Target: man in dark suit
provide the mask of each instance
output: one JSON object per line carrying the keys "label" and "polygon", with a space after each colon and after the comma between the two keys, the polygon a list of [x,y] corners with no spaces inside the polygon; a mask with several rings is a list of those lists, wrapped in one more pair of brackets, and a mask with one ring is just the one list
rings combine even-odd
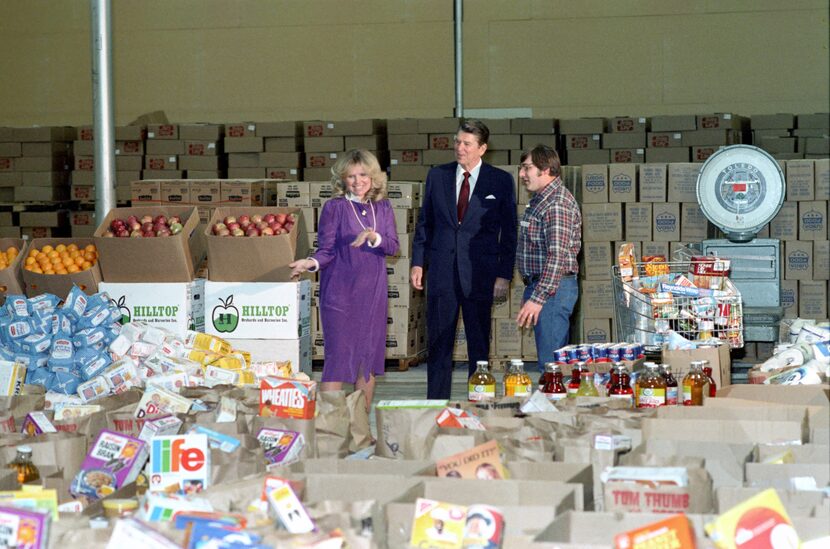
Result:
{"label": "man in dark suit", "polygon": [[489,129],[481,121],[469,120],[459,126],[455,139],[455,162],[432,168],[427,176],[425,192],[413,243],[412,265],[410,276],[413,287],[420,290],[424,288],[424,268],[427,273],[428,388],[427,399],[447,399],[451,397],[452,357],[459,307],[463,317],[469,357],[468,374],[473,375],[477,361],[488,359],[491,324],[491,310],[494,298],[505,299],[513,274],[517,237],[517,214],[513,179],[509,174],[482,162],[482,155],[487,151]]}

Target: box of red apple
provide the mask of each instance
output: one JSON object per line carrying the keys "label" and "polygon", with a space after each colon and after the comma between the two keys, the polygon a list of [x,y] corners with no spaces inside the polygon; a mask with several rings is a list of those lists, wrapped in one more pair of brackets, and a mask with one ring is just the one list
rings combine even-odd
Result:
{"label": "box of red apple", "polygon": [[291,269],[287,266],[296,259],[306,257],[309,250],[305,221],[299,208],[234,206],[216,208],[205,230],[209,260],[208,279],[217,282],[289,282]]}
{"label": "box of red apple", "polygon": [[97,248],[103,280],[109,282],[190,282],[194,277],[195,272],[205,255],[205,248],[202,237],[197,231],[199,220],[197,208],[190,206],[147,205],[143,206],[111,209],[93,235],[94,242]]}

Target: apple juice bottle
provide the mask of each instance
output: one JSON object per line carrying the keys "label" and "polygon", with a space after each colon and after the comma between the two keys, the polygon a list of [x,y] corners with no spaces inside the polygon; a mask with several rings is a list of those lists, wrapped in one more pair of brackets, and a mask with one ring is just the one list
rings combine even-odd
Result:
{"label": "apple juice bottle", "polygon": [[513,360],[516,377],[516,383],[513,396],[528,397],[532,394],[533,388],[532,381],[529,375],[525,372],[523,360]]}
{"label": "apple juice bottle", "polygon": [[516,386],[518,379],[515,369],[515,361],[511,360],[503,377],[503,396],[512,396],[515,394]]}
{"label": "apple juice bottle", "polygon": [[702,368],[705,361],[691,361],[689,371],[683,380],[683,406],[703,406],[704,397],[708,397],[709,390],[707,378]]}
{"label": "apple juice bottle", "polygon": [[495,399],[495,390],[496,382],[495,377],[489,372],[489,363],[486,361],[477,361],[477,367],[475,371],[468,381],[468,400],[472,402],[491,401]]}
{"label": "apple juice bottle", "polygon": [[599,395],[598,391],[594,382],[594,375],[586,369],[580,372],[580,384],[575,396],[581,396],[598,397]]}
{"label": "apple juice bottle", "polygon": [[638,408],[654,408],[664,406],[666,402],[666,384],[665,380],[659,372],[657,364],[649,363],[644,371],[638,379],[638,385],[637,402]]}

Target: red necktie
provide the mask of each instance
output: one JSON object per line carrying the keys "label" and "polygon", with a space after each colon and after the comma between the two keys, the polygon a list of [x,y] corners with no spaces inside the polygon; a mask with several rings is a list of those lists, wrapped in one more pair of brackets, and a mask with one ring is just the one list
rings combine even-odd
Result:
{"label": "red necktie", "polygon": [[465,171],[463,175],[464,177],[459,194],[457,205],[457,212],[458,222],[462,223],[469,201],[470,187],[469,178],[471,174]]}

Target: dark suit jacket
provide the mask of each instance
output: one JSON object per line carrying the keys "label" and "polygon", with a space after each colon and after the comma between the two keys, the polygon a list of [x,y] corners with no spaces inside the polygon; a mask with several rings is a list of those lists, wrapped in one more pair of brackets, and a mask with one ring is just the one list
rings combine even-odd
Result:
{"label": "dark suit jacket", "polygon": [[512,280],[517,242],[517,215],[513,178],[506,172],[483,162],[462,224],[457,223],[456,202],[456,178],[457,162],[432,167],[427,176],[425,192],[413,243],[412,265],[426,267],[428,291],[434,295],[453,291],[453,268],[457,264],[463,295],[468,298],[491,298],[496,277]]}

